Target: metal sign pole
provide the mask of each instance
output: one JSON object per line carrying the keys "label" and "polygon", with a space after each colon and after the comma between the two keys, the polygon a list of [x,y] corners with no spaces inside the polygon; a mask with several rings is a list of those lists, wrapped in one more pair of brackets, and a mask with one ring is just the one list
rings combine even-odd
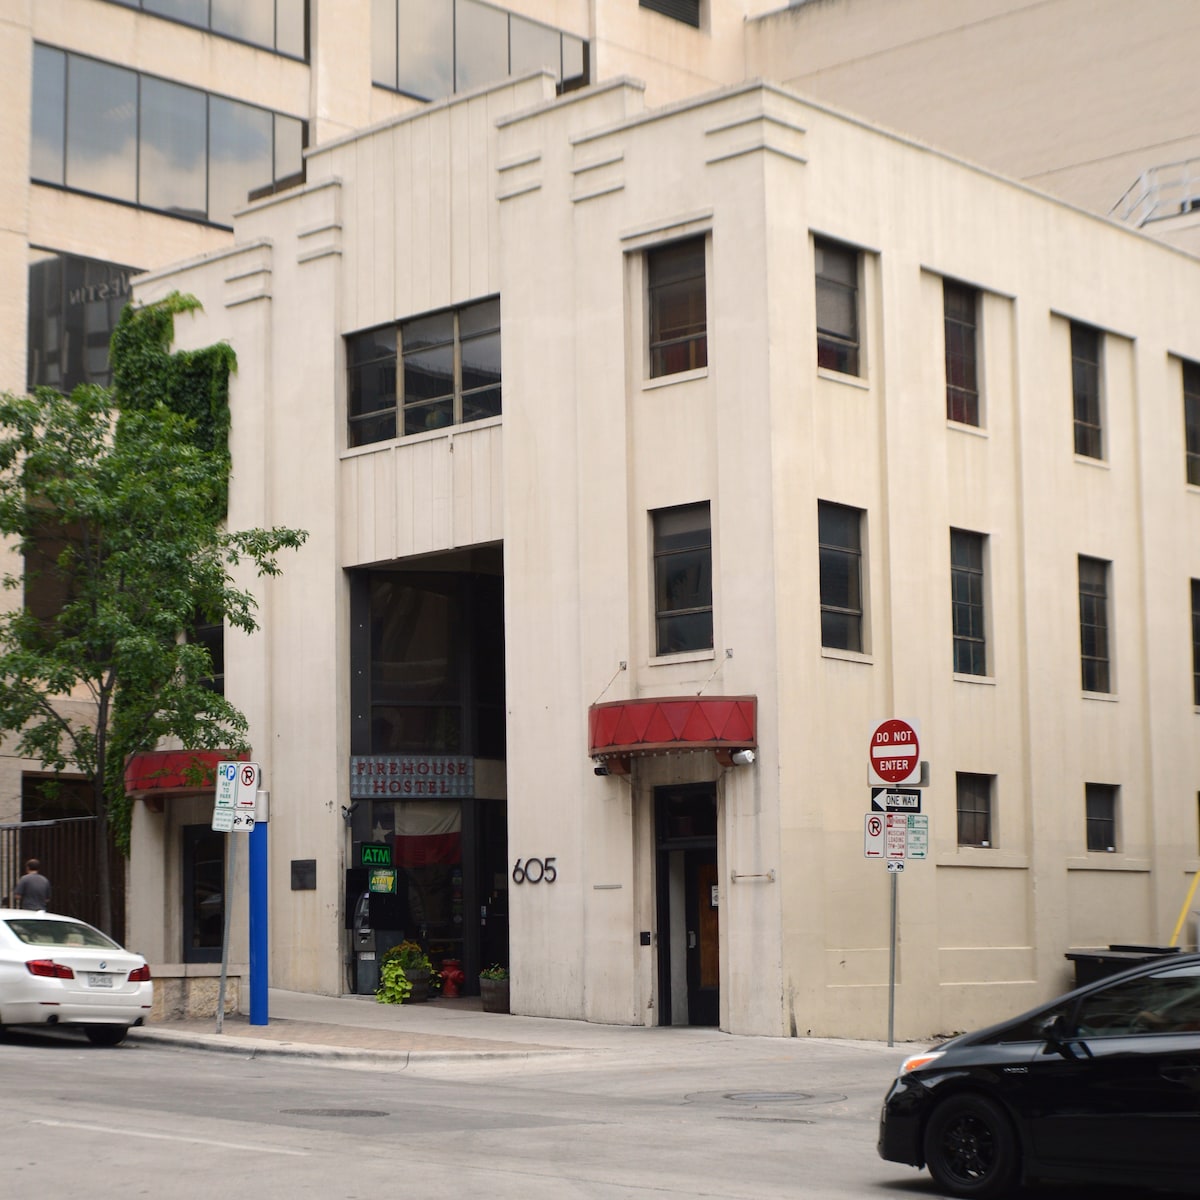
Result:
{"label": "metal sign pole", "polygon": [[235,867],[237,836],[227,836],[227,854],[226,875],[223,900],[224,918],[221,965],[216,1020],[216,1033],[222,1033],[225,1005],[227,972],[229,953],[233,887]]}
{"label": "metal sign pole", "polygon": [[891,894],[889,978],[888,1025],[888,1047],[894,1046],[895,980],[896,974],[897,921],[898,887],[899,871],[891,871]]}

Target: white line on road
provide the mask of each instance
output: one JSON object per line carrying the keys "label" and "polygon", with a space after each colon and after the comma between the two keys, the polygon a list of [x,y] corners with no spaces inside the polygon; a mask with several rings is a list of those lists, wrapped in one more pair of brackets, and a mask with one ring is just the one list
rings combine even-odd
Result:
{"label": "white line on road", "polygon": [[263,1153],[298,1156],[309,1156],[307,1151],[285,1149],[260,1145],[253,1145],[135,1130],[124,1127],[111,1127],[66,1121],[33,1119],[31,1124],[137,1137],[158,1140],[185,1142],[204,1146]]}

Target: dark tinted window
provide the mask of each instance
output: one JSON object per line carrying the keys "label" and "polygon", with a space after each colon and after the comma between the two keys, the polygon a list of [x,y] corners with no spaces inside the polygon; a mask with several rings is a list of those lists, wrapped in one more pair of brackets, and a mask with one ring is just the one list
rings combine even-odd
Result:
{"label": "dark tinted window", "polygon": [[862,513],[858,509],[819,501],[819,567],[821,610],[821,637],[823,646],[856,651],[863,650],[863,635],[861,523]]}
{"label": "dark tinted window", "polygon": [[698,237],[649,250],[646,256],[650,329],[649,334],[650,376],[657,377],[707,366],[705,238]]}
{"label": "dark tinted window", "polygon": [[704,503],[659,510],[653,514],[655,598],[656,618],[656,651],[660,655],[706,649],[713,647],[711,534],[709,504]]}
{"label": "dark tinted window", "polygon": [[1076,454],[1099,459],[1103,457],[1103,445],[1101,411],[1101,377],[1100,373],[1101,335],[1096,329],[1073,322],[1070,329],[1071,341],[1073,401],[1074,411],[1074,437]]}
{"label": "dark tinted window", "polygon": [[815,245],[818,366],[854,376],[860,373],[860,349],[858,303],[858,252],[852,248],[816,238]]}

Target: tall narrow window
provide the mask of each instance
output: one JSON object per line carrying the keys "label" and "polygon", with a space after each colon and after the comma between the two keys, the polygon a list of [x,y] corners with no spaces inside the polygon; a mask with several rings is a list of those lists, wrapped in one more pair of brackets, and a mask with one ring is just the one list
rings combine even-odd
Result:
{"label": "tall narrow window", "polygon": [[1114,852],[1117,848],[1117,788],[1113,785],[1086,783],[1085,788],[1086,818],[1086,842],[1088,852]]}
{"label": "tall narrow window", "polygon": [[859,253],[851,248],[818,237],[815,242],[817,343],[819,367],[853,375],[860,375],[860,348],[858,302]]}
{"label": "tall narrow window", "polygon": [[957,808],[957,840],[959,845],[990,847],[994,844],[992,829],[992,797],[994,776],[960,772],[956,776]]}
{"label": "tall narrow window", "polygon": [[1186,458],[1186,477],[1189,484],[1200,486],[1200,364],[1186,361],[1182,363]]}
{"label": "tall narrow window", "polygon": [[713,645],[711,532],[709,503],[703,503],[657,510],[653,514],[656,651],[660,655],[710,649]]}
{"label": "tall narrow window", "polygon": [[943,287],[944,301],[946,396],[947,419],[974,426],[980,425],[978,378],[977,330],[978,292],[974,288],[945,279]]}
{"label": "tall narrow window", "polygon": [[1111,692],[1111,670],[1108,599],[1109,562],[1081,556],[1078,561],[1082,678],[1082,690],[1103,693]]}
{"label": "tall narrow window", "polygon": [[1070,328],[1071,342],[1073,406],[1074,410],[1074,442],[1076,454],[1097,459],[1103,459],[1101,376],[1101,335],[1099,330],[1073,321]]}
{"label": "tall narrow window", "polygon": [[646,257],[648,289],[650,376],[658,377],[704,367],[707,363],[705,244],[703,236],[648,250]]}
{"label": "tall narrow window", "polygon": [[827,502],[818,502],[819,567],[821,612],[821,640],[824,647],[856,651],[863,651],[862,554],[861,526],[863,515],[861,510]]}
{"label": "tall narrow window", "polygon": [[952,529],[950,533],[951,549],[952,616],[953,632],[953,669],[957,674],[987,675],[985,616],[984,535]]}
{"label": "tall narrow window", "polygon": [[1193,701],[1195,706],[1200,707],[1200,580],[1193,579],[1190,584],[1191,594],[1193,670]]}

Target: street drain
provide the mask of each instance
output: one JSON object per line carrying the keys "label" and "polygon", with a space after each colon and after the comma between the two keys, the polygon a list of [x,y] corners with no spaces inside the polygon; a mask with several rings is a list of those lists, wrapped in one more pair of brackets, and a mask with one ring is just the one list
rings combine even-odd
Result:
{"label": "street drain", "polygon": [[335,1117],[364,1118],[387,1117],[390,1113],[378,1110],[346,1108],[319,1108],[315,1109],[296,1109],[280,1110],[283,1115],[294,1115],[318,1117]]}

